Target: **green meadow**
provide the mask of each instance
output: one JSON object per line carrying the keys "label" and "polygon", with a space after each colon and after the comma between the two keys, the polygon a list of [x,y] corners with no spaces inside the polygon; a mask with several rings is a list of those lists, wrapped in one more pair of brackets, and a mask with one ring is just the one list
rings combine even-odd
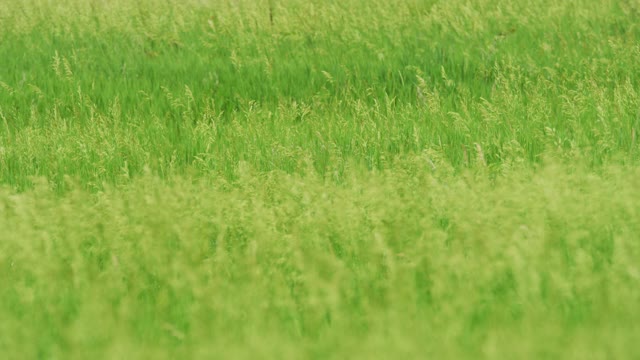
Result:
{"label": "green meadow", "polygon": [[0,358],[9,359],[635,359],[640,358],[640,54],[640,3],[635,0],[140,0],[0,1]]}

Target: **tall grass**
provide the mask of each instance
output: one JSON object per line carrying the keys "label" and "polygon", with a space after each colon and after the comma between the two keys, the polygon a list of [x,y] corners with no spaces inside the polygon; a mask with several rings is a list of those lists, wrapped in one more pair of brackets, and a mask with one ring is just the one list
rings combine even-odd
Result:
{"label": "tall grass", "polygon": [[456,358],[632,358],[640,356],[633,346],[639,335],[637,305],[640,300],[638,164],[640,30],[635,24],[640,8],[634,1],[360,1],[265,0],[261,1],[131,1],[28,0],[0,3],[0,309],[0,354],[4,358],[209,358],[348,358],[433,357]]}

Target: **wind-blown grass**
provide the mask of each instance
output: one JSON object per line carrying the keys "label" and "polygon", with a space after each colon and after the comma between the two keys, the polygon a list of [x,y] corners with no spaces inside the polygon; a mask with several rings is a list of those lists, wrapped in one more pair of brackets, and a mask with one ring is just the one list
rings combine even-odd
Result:
{"label": "wind-blown grass", "polygon": [[134,181],[124,189],[111,188],[94,195],[78,190],[60,198],[43,183],[23,195],[4,191],[0,197],[4,216],[0,222],[4,281],[2,288],[2,347],[10,356],[22,354],[27,343],[32,356],[120,357],[140,351],[152,357],[246,356],[258,354],[270,357],[390,357],[401,352],[412,357],[438,354],[449,357],[493,357],[631,358],[638,355],[633,345],[637,335],[640,270],[637,261],[640,254],[638,218],[638,171],[628,172],[614,166],[598,176],[577,168],[569,172],[553,165],[538,174],[523,170],[492,183],[482,176],[433,174],[419,157],[387,173],[354,173],[341,185],[331,185],[317,177],[273,173],[263,176],[244,166],[236,183],[175,181],[169,184],[149,175]]}
{"label": "wind-blown grass", "polygon": [[400,355],[411,358],[637,358],[640,267],[637,130],[640,126],[638,5],[632,1],[341,1],[58,1],[30,0],[0,3],[0,354],[4,358],[391,358]]}

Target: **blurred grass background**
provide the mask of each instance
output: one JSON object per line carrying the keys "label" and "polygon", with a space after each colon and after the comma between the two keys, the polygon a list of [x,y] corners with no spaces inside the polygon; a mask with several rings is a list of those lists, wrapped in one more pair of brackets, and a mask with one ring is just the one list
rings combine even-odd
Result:
{"label": "blurred grass background", "polygon": [[0,3],[0,278],[0,353],[6,358],[256,358],[387,358],[401,355],[412,358],[634,358],[640,355],[633,345],[640,336],[636,308],[640,300],[640,224],[638,217],[639,38],[637,1],[325,1],[129,1],[30,0]]}

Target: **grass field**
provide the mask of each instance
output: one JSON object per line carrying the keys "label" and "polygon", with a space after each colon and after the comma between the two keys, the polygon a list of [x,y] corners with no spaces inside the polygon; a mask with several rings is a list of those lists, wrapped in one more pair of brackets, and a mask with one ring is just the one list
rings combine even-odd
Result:
{"label": "grass field", "polygon": [[190,358],[357,359],[640,359],[640,104],[640,3],[636,0],[391,0],[24,0],[0,2],[0,358],[5,359],[186,359]]}

